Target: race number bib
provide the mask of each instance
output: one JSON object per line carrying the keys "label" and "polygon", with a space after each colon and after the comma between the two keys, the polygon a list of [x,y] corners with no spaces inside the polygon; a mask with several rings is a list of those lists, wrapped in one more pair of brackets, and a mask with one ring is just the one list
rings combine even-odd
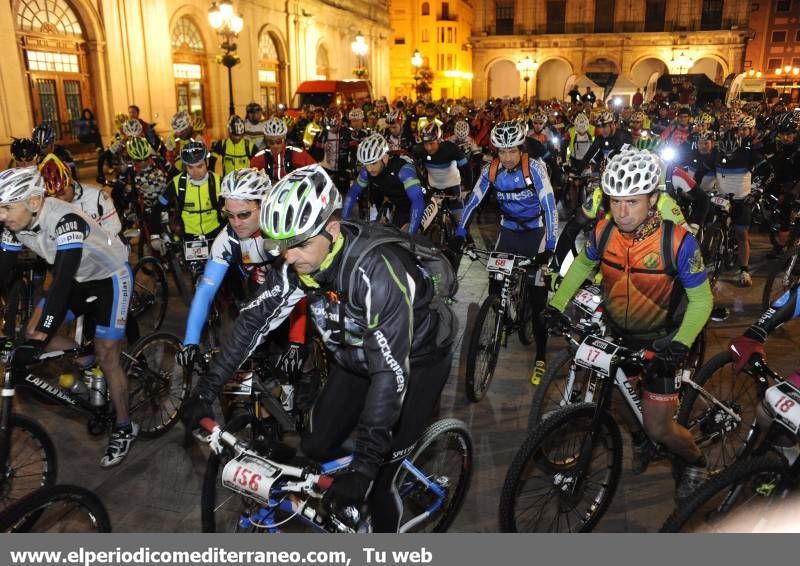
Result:
{"label": "race number bib", "polygon": [[487,271],[492,272],[496,272],[508,274],[512,274],[514,263],[514,257],[513,255],[496,252],[491,252],[487,264]]}
{"label": "race number bib", "polygon": [[600,289],[594,286],[583,288],[581,288],[573,298],[573,303],[583,310],[590,314],[594,313],[600,305],[601,301],[601,294]]}
{"label": "race number bib", "polygon": [[196,240],[194,241],[186,241],[184,244],[185,259],[189,261],[207,260],[209,256],[209,248],[207,240]]}
{"label": "race number bib", "polygon": [[730,202],[727,198],[716,196],[712,196],[710,200],[715,205],[727,212],[729,211],[730,207]]}
{"label": "race number bib", "polygon": [[800,391],[791,384],[787,382],[783,382],[770,387],[765,394],[765,402],[770,408],[776,420],[795,434],[800,433]]}
{"label": "race number bib", "polygon": [[268,503],[271,487],[280,474],[280,470],[264,460],[245,454],[243,457],[231,460],[225,465],[222,475],[222,485],[234,491],[253,498],[263,503]]}
{"label": "race number bib", "polygon": [[614,344],[593,336],[588,336],[579,347],[575,355],[575,363],[580,366],[594,371],[605,376],[609,375],[613,357],[619,347]]}

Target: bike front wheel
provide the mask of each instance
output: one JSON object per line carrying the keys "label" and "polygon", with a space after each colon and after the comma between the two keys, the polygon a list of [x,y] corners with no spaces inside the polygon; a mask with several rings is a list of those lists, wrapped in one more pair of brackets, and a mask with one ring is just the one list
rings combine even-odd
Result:
{"label": "bike front wheel", "polygon": [[532,290],[528,283],[528,279],[526,275],[522,275],[518,283],[517,302],[517,317],[518,336],[523,345],[527,346],[532,344],[534,340],[534,335],[535,319],[533,311],[533,306],[531,294]]}
{"label": "bike front wheel", "polygon": [[11,414],[9,420],[10,426],[8,456],[4,472],[0,480],[0,508],[5,509],[24,496],[42,487],[55,484],[57,475],[57,458],[54,444],[44,428],[35,421],[20,414]]}
{"label": "bike front wheel", "polygon": [[796,498],[788,495],[788,486],[792,483],[790,470],[785,460],[777,454],[769,453],[759,457],[740,460],[720,474],[702,485],[690,498],[670,515],[661,528],[660,532],[796,532]]}
{"label": "bike front wheel", "polygon": [[593,393],[598,383],[598,375],[587,368],[579,367],[574,361],[574,351],[568,348],[557,353],[554,359],[549,362],[547,369],[533,396],[528,421],[528,431],[531,432],[537,428],[540,422],[559,409],[576,403],[592,401]]}
{"label": "bike front wheel", "polygon": [[762,296],[762,312],[767,310],[774,302],[794,285],[800,281],[800,258],[796,252],[784,262],[773,268],[767,276]]}
{"label": "bike front wheel", "polygon": [[501,494],[499,512],[501,532],[590,532],[605,513],[613,498],[620,479],[623,447],[619,428],[609,413],[604,410],[600,418],[599,429],[593,439],[592,423],[598,407],[590,402],[566,407],[551,415],[529,436],[516,454],[507,473]]}
{"label": "bike front wheel", "polygon": [[13,533],[111,533],[111,523],[107,512],[101,500],[92,491],[73,485],[56,485],[41,488],[28,495],[0,513],[0,532]]}
{"label": "bike front wheel", "polygon": [[191,384],[191,373],[179,365],[175,359],[175,355],[181,348],[181,341],[176,337],[165,332],[142,337],[122,355],[123,368],[129,379],[129,409],[131,416],[140,426],[139,436],[146,438],[154,438],[162,435],[177,422],[180,408],[188,394]]}
{"label": "bike front wheel", "polygon": [[757,408],[762,396],[756,380],[745,374],[736,374],[729,351],[724,351],[713,357],[696,372],[693,378],[694,388],[689,382],[682,385],[684,391],[676,419],[677,423],[689,430],[706,459],[711,470],[720,470],[732,464],[746,447],[752,438]]}
{"label": "bike front wheel", "polygon": [[504,314],[501,310],[499,297],[490,294],[485,299],[479,311],[472,330],[466,364],[466,394],[469,401],[478,402],[485,396],[493,377],[499,355],[499,350],[504,330]]}
{"label": "bike front wheel", "polygon": [[148,334],[155,332],[161,327],[166,313],[168,302],[168,286],[164,269],[156,258],[148,256],[139,260],[133,269],[134,289],[132,296],[129,316],[135,318],[141,332]]}
{"label": "bike front wheel", "polygon": [[[446,532],[456,517],[463,503],[471,481],[473,452],[471,436],[465,424],[456,419],[444,419],[434,423],[425,430],[412,455],[402,463],[395,484],[403,505],[403,513],[400,523],[402,532]],[[414,472],[420,472],[432,486],[421,480]]]}

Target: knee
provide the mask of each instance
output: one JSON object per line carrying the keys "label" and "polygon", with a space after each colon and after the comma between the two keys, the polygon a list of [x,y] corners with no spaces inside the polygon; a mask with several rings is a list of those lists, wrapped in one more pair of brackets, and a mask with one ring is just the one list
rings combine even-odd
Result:
{"label": "knee", "polygon": [[673,421],[671,417],[667,416],[666,418],[644,418],[643,422],[643,426],[648,436],[653,442],[660,443],[665,443],[673,434]]}

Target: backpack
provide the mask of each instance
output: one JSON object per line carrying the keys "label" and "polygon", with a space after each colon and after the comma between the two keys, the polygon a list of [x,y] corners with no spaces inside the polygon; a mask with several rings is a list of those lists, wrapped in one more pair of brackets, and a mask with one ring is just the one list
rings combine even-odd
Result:
{"label": "backpack", "polygon": [[[178,181],[177,192],[178,210],[182,212],[186,199],[186,192],[188,180],[187,173],[182,173]],[[217,191],[216,190],[216,177],[209,171],[208,180],[209,197],[213,209],[217,210],[219,212]]]}
{"label": "backpack", "polygon": [[370,224],[342,220],[341,225],[350,240],[337,277],[337,287],[345,298],[345,314],[351,318],[363,319],[365,313],[356,306],[350,295],[350,290],[354,288],[358,277],[358,267],[366,254],[378,247],[392,244],[397,245],[411,254],[424,277],[433,283],[433,295],[429,306],[439,314],[439,326],[437,336],[437,345],[441,347],[451,344],[457,322],[453,313],[449,306],[453,301],[458,288],[458,279],[450,261],[444,252],[423,235],[406,233],[393,226],[374,223]]}
{"label": "backpack", "polygon": [[[673,239],[675,225],[671,222],[667,221],[662,221],[661,246],[661,254],[664,264],[665,273],[673,279],[677,277],[678,272],[675,260],[676,255],[673,244]],[[608,220],[603,228],[597,240],[597,245],[598,257],[603,257],[611,235],[616,226],[613,220]]]}
{"label": "backpack", "polygon": [[[521,158],[521,167],[523,175],[525,181],[526,189],[533,184],[532,178],[530,172],[529,156],[527,152],[523,152]],[[500,164],[499,158],[494,158],[490,164],[488,180],[491,186],[494,186]]]}

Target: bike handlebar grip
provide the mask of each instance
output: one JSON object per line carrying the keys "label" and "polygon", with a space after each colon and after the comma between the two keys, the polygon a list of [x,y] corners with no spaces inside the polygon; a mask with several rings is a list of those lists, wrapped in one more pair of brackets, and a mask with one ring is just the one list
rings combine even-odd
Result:
{"label": "bike handlebar grip", "polygon": [[317,478],[316,485],[326,492],[333,485],[334,479],[330,476],[324,475],[322,475]]}
{"label": "bike handlebar grip", "polygon": [[204,416],[199,422],[200,426],[209,433],[214,431],[214,429],[218,426],[214,419],[209,418]]}

